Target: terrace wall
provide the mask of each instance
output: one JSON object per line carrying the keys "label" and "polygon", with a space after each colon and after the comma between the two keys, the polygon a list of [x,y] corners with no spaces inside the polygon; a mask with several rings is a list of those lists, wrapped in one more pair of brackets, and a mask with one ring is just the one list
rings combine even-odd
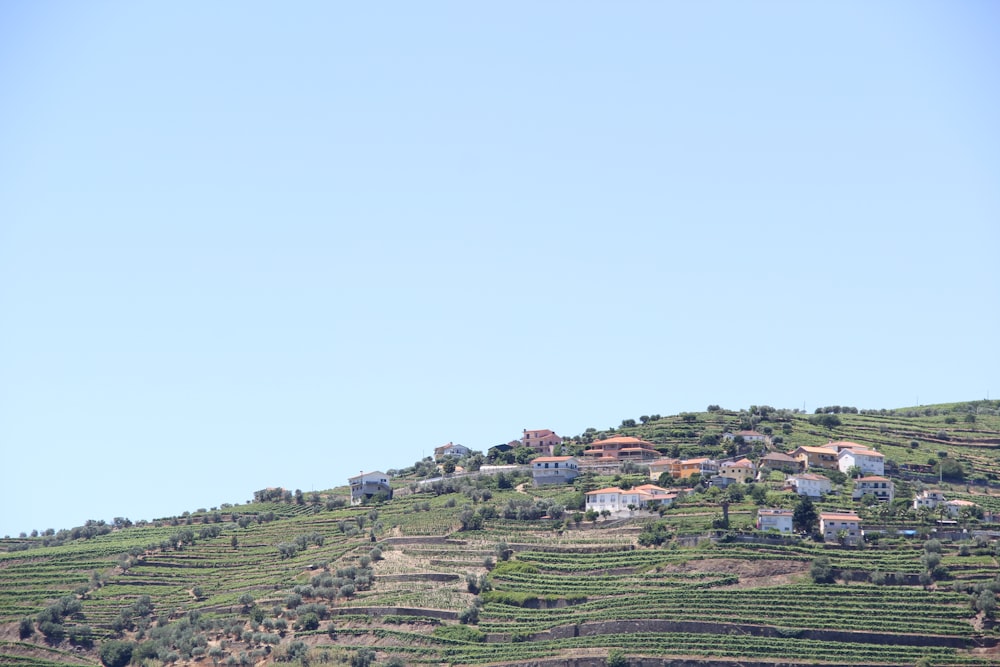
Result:
{"label": "terrace wall", "polygon": [[[595,635],[637,633],[697,633],[720,634],[739,633],[753,636],[787,638],[790,632],[799,639],[839,642],[963,648],[969,648],[977,643],[972,638],[940,635],[916,635],[875,632],[842,631],[818,629],[799,629],[789,630],[771,626],[693,621],[641,620],[621,620],[617,621],[596,621],[558,627],[551,630],[532,634],[528,641],[541,641]],[[506,635],[488,635],[487,642],[509,641]],[[994,638],[979,639],[978,645],[995,645],[998,641]]]}

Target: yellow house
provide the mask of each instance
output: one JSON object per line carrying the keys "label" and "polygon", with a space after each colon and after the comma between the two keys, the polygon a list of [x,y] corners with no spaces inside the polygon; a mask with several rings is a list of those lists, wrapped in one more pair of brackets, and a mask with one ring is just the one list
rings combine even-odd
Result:
{"label": "yellow house", "polygon": [[791,452],[791,456],[795,459],[806,469],[812,467],[816,467],[836,470],[838,467],[838,452],[837,448],[823,447],[800,446]]}
{"label": "yellow house", "polygon": [[726,462],[722,463],[718,474],[723,477],[727,477],[732,479],[739,483],[746,483],[751,481],[755,478],[756,472],[756,466],[748,459],[744,458],[734,462]]}

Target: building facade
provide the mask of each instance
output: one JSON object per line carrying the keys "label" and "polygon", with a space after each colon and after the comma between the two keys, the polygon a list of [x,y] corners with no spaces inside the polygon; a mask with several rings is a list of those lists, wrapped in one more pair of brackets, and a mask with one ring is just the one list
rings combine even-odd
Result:
{"label": "building facade", "polygon": [[579,474],[579,465],[576,457],[566,456],[543,456],[531,460],[533,481],[536,486],[571,483]]}
{"label": "building facade", "polygon": [[372,471],[348,478],[351,491],[351,505],[358,505],[377,496],[382,494],[388,499],[392,498],[392,489],[389,483],[389,478],[387,474],[380,471]]}

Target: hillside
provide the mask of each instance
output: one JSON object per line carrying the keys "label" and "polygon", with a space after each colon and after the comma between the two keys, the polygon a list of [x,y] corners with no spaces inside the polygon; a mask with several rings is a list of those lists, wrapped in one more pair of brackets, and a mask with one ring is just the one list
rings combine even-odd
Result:
{"label": "hillside", "polygon": [[[583,514],[583,491],[614,485],[626,487],[650,481],[641,465],[609,477],[582,474],[573,485],[535,488],[525,472],[440,477],[430,461],[399,462],[392,500],[351,507],[346,486],[306,495],[264,490],[251,503],[200,510],[152,522],[96,523],[52,534],[0,540],[0,664],[31,666],[121,664],[217,665],[349,663],[353,665],[487,664],[553,661],[547,664],[710,664],[739,659],[744,664],[915,665],[988,665],[1000,662],[993,616],[1000,584],[1000,542],[987,519],[1000,509],[1000,400],[885,410],[831,409],[819,415],[762,407],[629,418],[613,429],[589,429],[562,444],[568,454],[609,435],[631,435],[650,441],[667,457],[748,456],[847,439],[885,454],[886,475],[896,481],[896,501],[870,504],[851,499],[849,481],[831,475],[835,493],[816,501],[816,509],[853,509],[871,529],[868,541],[855,546],[761,533],[752,527],[761,507],[794,509],[803,504],[774,471],[761,482],[720,489],[699,484],[661,511],[636,510],[605,517]],[[955,517],[911,511],[911,498],[927,486],[980,508]],[[750,428],[770,436],[769,445],[727,441],[722,434]]]}

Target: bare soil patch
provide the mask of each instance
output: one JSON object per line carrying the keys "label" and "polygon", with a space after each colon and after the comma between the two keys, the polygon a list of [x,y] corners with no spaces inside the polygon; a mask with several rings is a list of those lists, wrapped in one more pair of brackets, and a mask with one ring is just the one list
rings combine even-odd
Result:
{"label": "bare soil patch", "polygon": [[700,572],[734,574],[739,577],[739,582],[725,587],[730,588],[748,588],[779,585],[790,583],[807,574],[809,569],[809,564],[796,561],[778,560],[749,560],[719,558],[717,559],[691,560],[687,562],[660,566],[658,570],[668,572],[693,573]]}

